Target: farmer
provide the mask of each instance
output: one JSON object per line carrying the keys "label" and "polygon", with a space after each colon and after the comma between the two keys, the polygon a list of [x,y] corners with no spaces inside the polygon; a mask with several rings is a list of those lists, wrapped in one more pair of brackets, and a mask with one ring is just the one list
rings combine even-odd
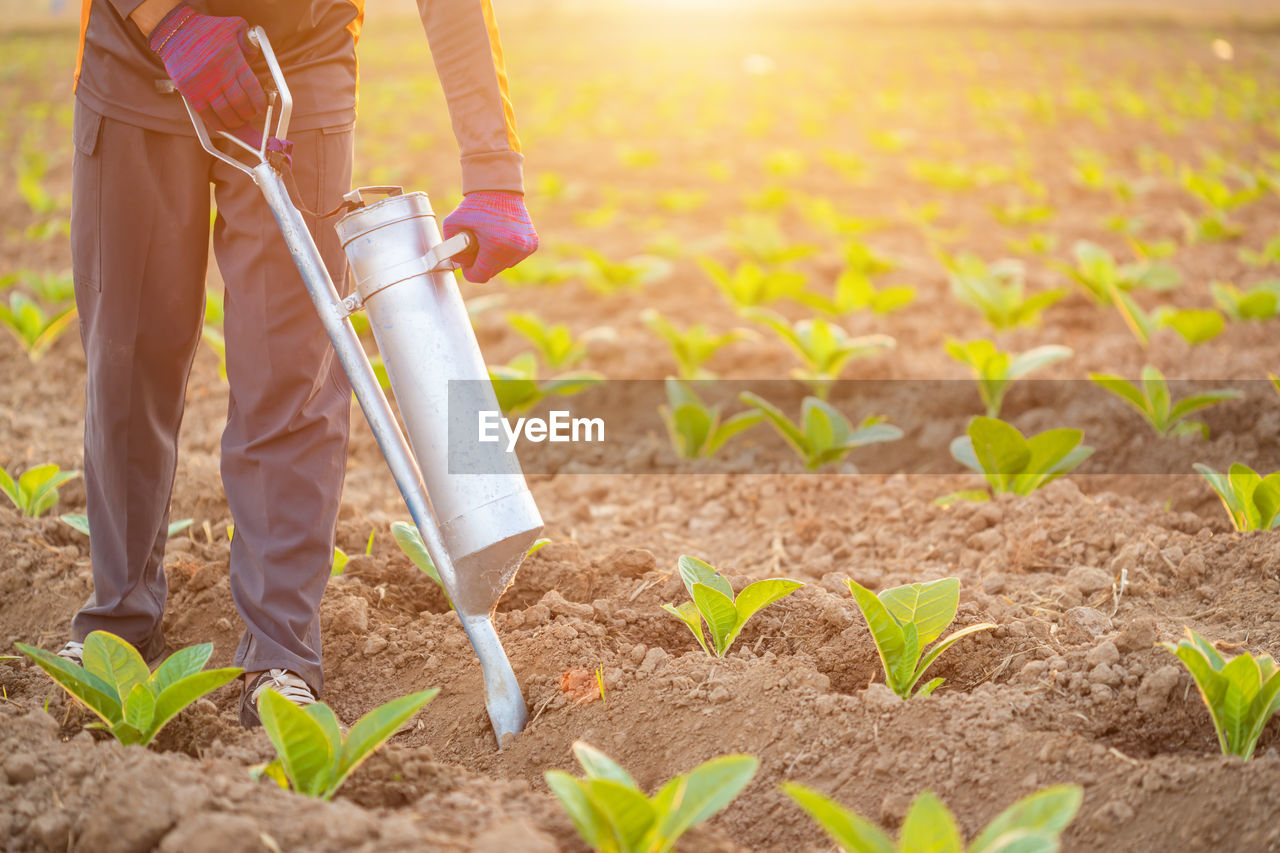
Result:
{"label": "farmer", "polygon": [[[314,702],[324,687],[318,609],[330,570],[348,443],[350,390],[271,213],[250,178],[202,151],[180,99],[160,84],[168,79],[210,126],[256,141],[268,100],[253,68],[259,59],[244,37],[249,26],[264,26],[294,94],[292,168],[302,205],[316,211],[333,209],[350,187],[357,79],[356,44],[363,17],[363,0],[83,0],[76,82],[71,240],[76,299],[87,360],[85,470],[94,590],[73,621],[63,657],[80,663],[85,636],[101,629],[125,638],[153,663],[165,654],[162,619],[167,592],[163,561],[186,381],[201,335],[210,226],[210,185],[216,206],[212,245],[225,285],[225,327],[229,404],[222,440],[221,473],[235,528],[230,557],[230,592],[246,626],[234,662],[246,670],[240,705],[241,724],[258,725],[257,699],[268,686],[300,705]],[[524,204],[521,155],[490,0],[419,0],[420,13],[461,152],[464,201],[443,223],[445,237],[469,228],[478,238],[478,254],[462,269],[467,280],[481,283],[535,251],[538,241]],[[307,219],[334,283],[345,293],[346,262],[331,222]]]}

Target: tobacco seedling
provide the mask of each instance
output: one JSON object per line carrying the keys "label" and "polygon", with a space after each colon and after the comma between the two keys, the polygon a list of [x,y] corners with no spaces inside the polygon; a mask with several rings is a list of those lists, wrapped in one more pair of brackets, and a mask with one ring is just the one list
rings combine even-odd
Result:
{"label": "tobacco seedling", "polygon": [[652,797],[646,796],[630,774],[599,750],[582,741],[575,741],[572,749],[585,774],[580,779],[560,770],[546,771],[545,779],[585,843],[600,853],[668,853],[684,833],[726,808],[750,782],[759,767],[759,760],[749,755],[728,755],[713,759],[669,780]]}
{"label": "tobacco seedling", "polygon": [[1006,259],[988,264],[974,255],[965,253],[955,257],[943,256],[944,263],[948,268],[952,291],[960,302],[981,312],[989,324],[996,330],[1011,329],[1020,326],[1038,324],[1043,311],[1061,299],[1067,291],[1061,289],[1052,289],[1027,296],[1025,285],[1025,269],[1021,261]]}
{"label": "tobacco seedling", "polygon": [[394,699],[372,710],[359,719],[343,736],[336,715],[323,701],[299,707],[270,688],[260,698],[258,708],[263,727],[276,750],[278,758],[255,770],[285,788],[291,787],[299,794],[329,800],[358,766],[381,746],[438,693],[438,689],[425,690]]}
{"label": "tobacco seedling", "polygon": [[1241,248],[1237,253],[1240,260],[1247,265],[1254,267],[1280,266],[1280,235],[1270,239],[1260,251],[1245,248]]}
{"label": "tobacco seedling", "polygon": [[489,365],[488,370],[501,410],[509,414],[531,409],[550,396],[572,396],[603,380],[599,374],[589,371],[582,371],[567,373],[548,379],[537,379],[537,360],[533,353],[525,353],[513,358],[507,365]]}
{"label": "tobacco seedling", "polygon": [[1060,848],[1060,836],[1077,814],[1083,798],[1083,789],[1078,785],[1056,785],[1045,788],[1019,800],[1001,812],[966,848],[953,813],[930,791],[922,792],[912,803],[903,822],[897,844],[875,824],[815,790],[794,782],[781,785],[782,790],[819,824],[840,849],[849,853],[966,853],[1056,853]]}
{"label": "tobacco seedling", "polygon": [[798,301],[827,315],[837,317],[868,309],[877,314],[886,315],[903,308],[915,299],[915,288],[905,285],[895,285],[877,289],[873,283],[869,274],[857,270],[847,269],[837,277],[832,298],[807,289],[796,297]]}
{"label": "tobacco seedling", "polygon": [[711,458],[731,438],[764,420],[764,414],[758,409],[741,412],[722,421],[720,417],[720,407],[707,405],[687,383],[678,379],[668,378],[665,382],[668,405],[659,407],[659,412],[667,428],[671,443],[681,458]]}
{"label": "tobacco seedling", "polygon": [[755,339],[759,336],[752,330],[738,328],[719,334],[711,333],[704,324],[695,324],[681,330],[655,309],[650,308],[642,311],[641,318],[651,330],[666,342],[676,362],[680,379],[711,379],[715,375],[702,366],[721,349],[734,342]]}
{"label": "tobacco seedling", "polygon": [[1246,651],[1228,660],[1206,639],[1188,627],[1187,636],[1177,644],[1166,642],[1160,644],[1180,659],[1191,674],[1211,715],[1222,753],[1250,760],[1266,724],[1280,709],[1280,669],[1270,654],[1253,655]]}
{"label": "tobacco seedling", "polygon": [[730,244],[743,256],[766,267],[785,264],[817,253],[818,247],[812,244],[791,243],[773,218],[760,215],[747,215],[735,219],[730,225],[728,237]]}
{"label": "tobacco seedling", "polygon": [[1144,261],[1127,264],[1119,264],[1107,250],[1089,241],[1078,241],[1073,248],[1075,265],[1060,265],[1085,291],[1097,304],[1110,305],[1114,300],[1113,294],[1116,289],[1126,292],[1142,289],[1164,292],[1174,289],[1181,284],[1180,274],[1172,266]]}
{"label": "tobacco seedling", "polygon": [[4,324],[23,347],[32,362],[38,361],[65,330],[75,316],[76,306],[60,307],[48,312],[38,303],[22,293],[16,291],[10,294],[8,304],[0,303],[0,323]]}
{"label": "tobacco seedling", "polygon": [[887,423],[883,416],[867,416],[855,429],[844,415],[827,402],[812,396],[804,397],[799,424],[794,423],[777,407],[752,392],[744,392],[738,396],[741,401],[761,410],[778,432],[804,461],[807,469],[814,470],[840,461],[853,449],[871,444],[899,440],[903,435],[902,429]]}
{"label": "tobacco seedling", "polygon": [[16,480],[0,467],[0,489],[25,517],[40,517],[54,507],[59,499],[58,487],[79,475],[78,471],[61,471],[58,465],[51,463],[30,467]]}
{"label": "tobacco seedling", "polygon": [[[66,525],[88,537],[90,532],[87,514],[63,514],[58,518]],[[191,517],[172,522],[168,525],[167,538],[171,538],[191,527],[194,521]]]}
{"label": "tobacco seedling", "polygon": [[698,261],[703,270],[734,307],[740,310],[764,305],[784,299],[798,299],[804,290],[805,280],[801,273],[784,270],[766,270],[752,261],[741,261],[731,273],[724,265],[704,256]]}
{"label": "tobacco seedling", "polygon": [[587,345],[594,340],[604,340],[617,337],[612,329],[601,327],[591,329],[576,338],[566,324],[548,324],[533,312],[510,312],[506,314],[507,323],[519,334],[532,343],[543,360],[549,367],[559,369],[573,367],[587,355]]}
{"label": "tobacco seedling", "polygon": [[1280,471],[1263,476],[1242,463],[1233,463],[1225,475],[1205,465],[1197,463],[1192,467],[1203,476],[1218,496],[1229,515],[1234,528],[1239,531],[1268,530],[1280,527]]}
{"label": "tobacco seedling", "polygon": [[1091,381],[1118,397],[1138,411],[1159,436],[1197,434],[1208,440],[1210,430],[1205,422],[1186,419],[1192,413],[1241,396],[1241,392],[1230,389],[1220,389],[1192,395],[1173,401],[1164,375],[1153,365],[1143,367],[1140,383],[1132,383],[1116,375],[1089,373]]}
{"label": "tobacco seedling", "polygon": [[896,346],[896,340],[888,335],[878,334],[853,337],[844,328],[821,318],[812,318],[791,323],[770,311],[757,308],[743,312],[747,318],[770,328],[800,356],[806,367],[792,371],[794,377],[809,385],[820,399],[827,399],[831,384],[851,360],[871,356]]}
{"label": "tobacco seedling", "polygon": [[647,255],[639,255],[619,261],[610,260],[597,251],[582,247],[580,251],[584,258],[582,269],[586,285],[593,291],[606,295],[629,289],[637,289],[666,277],[672,269],[670,262],[663,258]]}
{"label": "tobacco seedling", "polygon": [[1280,309],[1280,280],[1270,280],[1256,285],[1245,291],[1227,283],[1213,282],[1210,286],[1210,290],[1217,305],[1232,319],[1238,321],[1265,320],[1274,318]]}
{"label": "tobacco seedling", "polygon": [[1025,496],[1074,469],[1093,453],[1093,448],[1081,444],[1083,434],[1081,430],[1062,428],[1048,430],[1028,438],[1012,425],[998,419],[980,416],[972,419],[965,435],[957,437],[950,445],[951,454],[958,462],[983,475],[995,493],[1008,492]]}
{"label": "tobacco seedling", "polygon": [[914,695],[929,695],[945,681],[941,677],[919,684],[926,671],[946,649],[965,636],[996,628],[994,623],[980,623],[962,628],[939,642],[922,658],[924,647],[936,640],[955,617],[959,600],[959,579],[952,577],[926,583],[916,583],[887,589],[877,595],[850,578],[847,583],[873,637],[886,677],[886,683],[900,698],[907,699]]}
{"label": "tobacco seedling", "polygon": [[945,345],[947,353],[956,361],[969,367],[978,385],[980,396],[989,417],[998,417],[1006,394],[1011,383],[1049,364],[1071,357],[1073,351],[1065,346],[1053,345],[1040,346],[1019,354],[999,350],[993,341],[982,339],[964,342],[949,338]]}
{"label": "tobacco seedling", "polygon": [[[787,596],[803,585],[801,582],[784,579],[770,579],[753,582],[747,586],[735,597],[729,582],[705,561],[683,554],[678,561],[681,578],[692,600],[678,605],[664,604],[663,609],[680,619],[690,630],[706,654],[723,658],[749,619],[761,609]],[[701,628],[704,621],[712,638],[712,647],[708,648]]]}
{"label": "tobacco seedling", "polygon": [[14,644],[60,686],[102,720],[87,727],[106,730],[122,744],[147,745],[170,720],[190,704],[242,674],[243,670],[236,667],[202,670],[213,652],[212,644],[199,644],[176,652],[151,673],[139,652],[125,640],[103,631],[94,631],[84,640],[83,667],[42,649],[20,643]]}

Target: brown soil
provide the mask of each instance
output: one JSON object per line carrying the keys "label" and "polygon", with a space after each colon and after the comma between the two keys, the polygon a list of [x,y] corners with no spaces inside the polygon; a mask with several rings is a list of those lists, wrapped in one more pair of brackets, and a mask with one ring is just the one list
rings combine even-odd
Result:
{"label": "brown soil", "polygon": [[[331,803],[318,803],[250,781],[246,768],[272,756],[266,735],[237,727],[232,687],[180,715],[151,749],[123,748],[81,729],[88,717],[25,661],[0,662],[0,834],[6,850],[583,850],[541,778],[548,768],[569,768],[575,738],[605,749],[648,788],[717,754],[757,754],[762,768],[741,799],[682,843],[682,850],[827,850],[824,837],[777,788],[784,779],[803,782],[892,827],[923,788],[939,793],[969,836],[1012,800],[1055,781],[1084,785],[1084,807],[1065,837],[1067,851],[1280,850],[1280,726],[1271,725],[1249,764],[1219,756],[1211,723],[1189,678],[1157,641],[1178,638],[1186,624],[1222,643],[1273,653],[1280,645],[1280,550],[1272,533],[1234,534],[1207,485],[1187,473],[1190,450],[1168,451],[1170,476],[1078,475],[1027,498],[935,507],[936,496],[980,484],[970,475],[789,475],[781,462],[763,474],[535,474],[529,478],[553,542],[526,562],[495,617],[534,717],[526,731],[498,752],[483,707],[479,668],[443,595],[397,549],[386,526],[405,514],[367,428],[356,425],[338,539],[354,558],[323,601],[328,701],[348,724],[377,703],[425,686],[443,688],[409,728],[366,764]],[[849,331],[894,334],[897,352],[850,368],[861,379],[964,378],[940,347],[945,337],[982,334],[976,315],[953,310],[945,278],[919,229],[898,219],[899,208],[939,198],[947,206],[938,228],[964,230],[957,246],[992,259],[1029,228],[993,225],[988,209],[1009,187],[954,194],[909,178],[914,156],[998,164],[1025,150],[1049,192],[1059,258],[1081,237],[1127,251],[1101,224],[1107,214],[1145,215],[1147,237],[1182,237],[1175,210],[1199,210],[1168,176],[1129,203],[1075,186],[1068,175],[1072,147],[1102,150],[1120,174],[1139,175],[1137,141],[1189,162],[1208,147],[1251,165],[1275,146],[1274,123],[1188,118],[1179,136],[1118,112],[1102,127],[1064,107],[1054,125],[1010,117],[1018,133],[977,116],[965,91],[983,85],[1006,96],[1127,85],[1165,106],[1161,85],[1244,87],[1232,74],[1274,82],[1280,59],[1274,34],[1150,28],[910,28],[805,19],[687,31],[637,20],[570,20],[551,11],[544,20],[513,15],[505,37],[531,177],[555,171],[568,183],[566,200],[529,195],[549,255],[587,243],[616,258],[638,253],[661,230],[693,244],[718,236],[758,191],[773,185],[830,197],[849,212],[892,220],[865,239],[900,265],[887,279],[915,285],[917,302],[889,318],[854,315]],[[197,522],[167,550],[169,647],[213,641],[216,665],[228,663],[241,630],[228,587],[227,508],[219,484],[217,447],[227,399],[211,352],[202,348],[191,382],[173,514]],[[1278,365],[1275,323],[1231,324],[1219,339],[1194,349],[1166,331],[1144,353],[1115,315],[1074,294],[1047,312],[1044,327],[1001,335],[1005,349],[1067,342],[1076,356],[1043,374],[1065,380],[1097,369],[1134,376],[1146,362],[1182,378],[1257,380]],[[447,120],[436,102],[396,112],[432,79],[400,73],[412,62],[430,68],[416,23],[374,17],[362,49],[361,177],[442,187],[456,174]],[[670,279],[638,291],[601,296],[573,281],[553,289],[503,288],[504,308],[532,310],[576,329],[611,324],[618,338],[594,344],[586,365],[612,378],[662,379],[674,365],[637,316],[643,307],[722,329],[741,324],[691,260],[678,259]],[[948,682],[936,695],[902,704],[884,687],[874,647],[843,581],[850,577],[874,589],[953,574],[963,583],[958,626],[988,619],[1000,628],[961,642],[936,665]],[[58,647],[91,582],[87,541],[52,517],[28,520],[0,505],[0,639]],[[70,334],[33,366],[11,338],[0,335],[0,463],[11,472],[45,461],[80,468],[84,355]],[[709,559],[739,586],[759,577],[792,576],[807,586],[753,620],[724,661],[710,661],[660,605],[685,597],[674,563],[683,552]],[[60,193],[69,185],[66,68],[74,36],[9,39],[22,85],[5,90],[5,154],[16,152],[22,118],[53,152],[49,185]],[[1236,256],[1274,236],[1280,201],[1273,193],[1237,213],[1247,232],[1239,241],[1182,245],[1174,262],[1188,283],[1169,298],[1180,307],[1207,306],[1210,279],[1249,285],[1268,277]],[[34,217],[11,187],[0,186],[5,268],[66,268],[66,241],[27,238]],[[1276,454],[1277,409],[1264,400],[1212,417],[1215,453]],[[730,378],[785,378],[795,361],[779,343],[767,339],[726,349],[711,366]],[[825,281],[840,267],[835,245],[787,207],[782,218],[790,237],[823,246],[798,267]],[[476,321],[487,357],[502,362],[525,348],[496,311]],[[676,216],[655,204],[654,188],[706,188],[709,206]],[[761,160],[782,147],[802,151],[810,164],[801,176],[770,178]],[[866,180],[850,182],[821,161],[835,149],[866,159]],[[916,141],[907,152],[881,152],[867,140],[875,129],[907,129]],[[976,396],[935,412],[948,438],[976,409]],[[658,164],[642,171],[616,165],[615,146],[652,149]],[[1010,395],[1024,429],[1042,429],[1058,415]],[[574,217],[614,198],[619,218],[594,229]],[[770,55],[778,71],[756,79],[739,71],[745,53]],[[1062,273],[1029,258],[1032,286],[1064,285]],[[83,512],[83,485],[70,483],[56,512]],[[1234,44],[1234,65],[1215,61],[1208,42],[1219,34]],[[720,184],[702,167],[722,158],[733,176]],[[1134,445],[1156,443],[1134,418]],[[604,667],[605,700],[595,690],[596,667]]]}

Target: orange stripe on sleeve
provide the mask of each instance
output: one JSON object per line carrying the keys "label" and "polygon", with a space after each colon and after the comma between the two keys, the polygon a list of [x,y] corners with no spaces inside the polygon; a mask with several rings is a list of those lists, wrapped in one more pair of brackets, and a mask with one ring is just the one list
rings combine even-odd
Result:
{"label": "orange stripe on sleeve", "polygon": [[73,84],[73,93],[77,86],[83,63],[89,17],[92,0],[82,0],[77,59],[74,73]]}
{"label": "orange stripe on sleeve", "polygon": [[481,0],[483,15],[489,39],[494,64],[499,86],[506,129],[507,141],[512,151],[521,152],[520,141],[516,131],[514,112],[508,92],[508,84],[501,44],[491,0]]}

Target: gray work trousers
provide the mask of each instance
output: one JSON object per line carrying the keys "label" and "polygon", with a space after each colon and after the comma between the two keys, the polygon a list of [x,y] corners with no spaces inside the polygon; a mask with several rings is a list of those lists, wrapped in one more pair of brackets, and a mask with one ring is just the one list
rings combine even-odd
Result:
{"label": "gray work trousers", "polygon": [[[250,178],[206,154],[195,138],[150,131],[102,116],[78,102],[75,111],[71,240],[76,299],[87,366],[84,468],[93,580],[93,594],[73,619],[72,638],[81,641],[91,630],[107,630],[133,643],[149,659],[164,650],[162,620],[167,591],[163,562],[186,383],[201,338],[209,241],[211,183],[217,209],[212,245],[226,287],[224,330],[230,391],[220,470],[235,529],[230,556],[230,591],[246,627],[234,663],[250,671],[279,667],[294,671],[319,693],[323,686],[318,608],[330,572],[348,441],[350,389],[268,207]],[[350,187],[353,130],[344,127],[292,133],[294,172],[302,203],[314,210],[331,210]],[[337,288],[345,293],[345,258],[331,223],[308,222]]]}

